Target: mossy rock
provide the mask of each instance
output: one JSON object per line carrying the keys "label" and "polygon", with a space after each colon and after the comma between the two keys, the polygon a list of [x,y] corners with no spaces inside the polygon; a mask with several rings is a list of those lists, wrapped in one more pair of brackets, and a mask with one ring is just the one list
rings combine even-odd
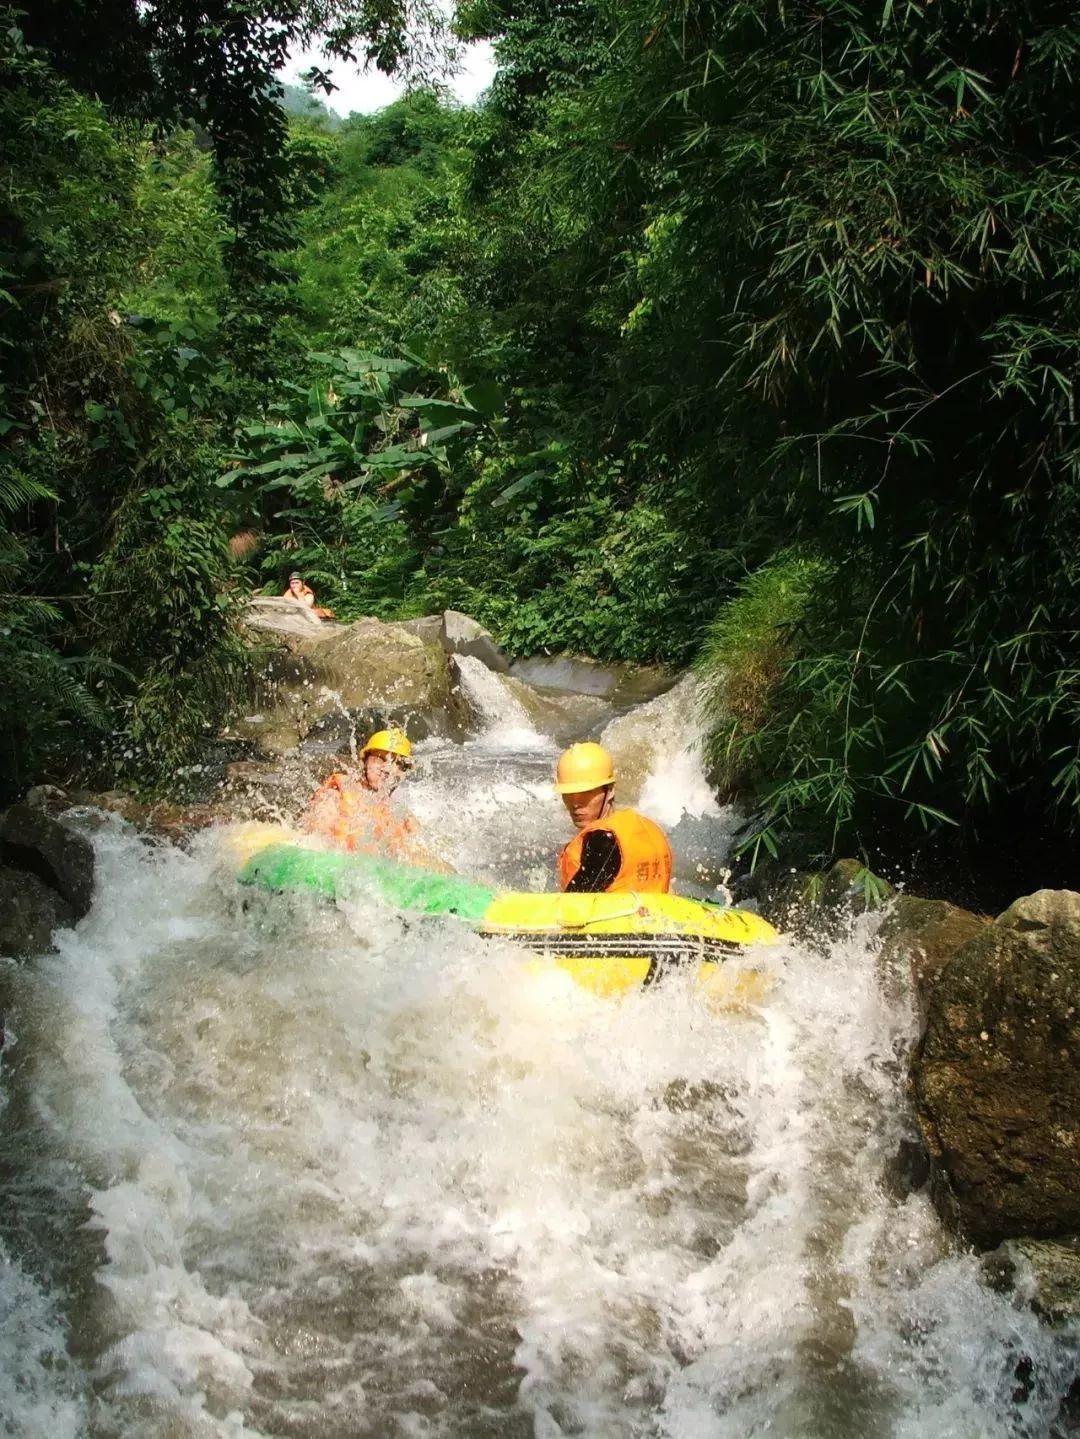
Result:
{"label": "mossy rock", "polygon": [[266,655],[244,713],[235,719],[231,731],[254,744],[261,757],[278,758],[295,749],[309,734],[338,718],[345,720],[358,711],[377,713],[380,722],[402,723],[413,735],[428,731],[432,714],[446,714],[451,706],[450,682],[446,656],[441,646],[399,626],[365,618],[348,626],[334,626],[300,639],[289,639]]}
{"label": "mossy rock", "polygon": [[1080,1232],[1080,893],[1045,890],[1019,900],[951,957],[929,996],[925,1033],[913,1061],[913,1090],[919,1122],[934,1166],[934,1192],[940,1208],[976,1245],[991,1246],[1013,1237],[1053,1239]]}
{"label": "mossy rock", "polygon": [[982,932],[990,921],[943,900],[930,900],[904,894],[897,897],[883,923],[882,934],[884,939],[883,956],[886,960],[908,960],[919,1014],[925,1017],[930,994],[945,967],[964,946]]}
{"label": "mossy rock", "polygon": [[1080,1323],[1080,1239],[1073,1237],[1066,1243],[1028,1238],[1010,1240],[984,1257],[983,1270],[992,1287],[1012,1294],[1026,1303],[1046,1322],[1056,1325]]}

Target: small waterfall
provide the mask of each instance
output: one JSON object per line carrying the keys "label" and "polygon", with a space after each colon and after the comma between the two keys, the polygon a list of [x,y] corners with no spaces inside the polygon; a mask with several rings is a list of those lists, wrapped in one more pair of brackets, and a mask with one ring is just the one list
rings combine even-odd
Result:
{"label": "small waterfall", "polygon": [[482,727],[481,738],[485,746],[512,750],[517,749],[532,750],[545,747],[546,742],[536,730],[524,705],[514,692],[512,684],[507,678],[494,672],[473,656],[456,655],[453,664],[464,699]]}
{"label": "small waterfall", "polygon": [[603,731],[601,741],[614,755],[619,781],[619,800],[636,805],[664,826],[675,826],[683,817],[698,818],[718,815],[721,811],[705,773],[701,755],[702,726],[698,711],[697,680],[687,673],[673,688],[610,722]]}

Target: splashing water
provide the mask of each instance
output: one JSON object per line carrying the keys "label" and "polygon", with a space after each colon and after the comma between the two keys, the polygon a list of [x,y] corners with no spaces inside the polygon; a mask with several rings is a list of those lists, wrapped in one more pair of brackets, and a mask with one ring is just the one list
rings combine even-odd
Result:
{"label": "splashing water", "polygon": [[48,1435],[52,1439],[78,1439],[85,1429],[87,1407],[84,1380],[67,1355],[67,1329],[53,1302],[0,1245],[0,1422],[0,1433],[7,1435]]}
{"label": "splashing water", "polygon": [[[579,991],[559,970],[527,970],[518,952],[474,937],[451,920],[410,920],[362,900],[334,909],[309,898],[239,892],[210,833],[190,853],[144,846],[117,824],[97,832],[101,884],[94,910],[52,955],[13,976],[19,1063],[11,1065],[2,1157],[15,1174],[15,1216],[32,1229],[19,1197],[34,1176],[65,1174],[81,1205],[66,1221],[81,1239],[52,1275],[0,1262],[0,1434],[168,1437],[602,1436],[606,1439],[828,1439],[857,1436],[1001,1439],[1050,1434],[1077,1350],[982,1284],[977,1260],[950,1247],[923,1196],[890,1197],[881,1176],[906,1126],[904,1058],[913,1032],[901,974],[882,968],[870,920],[821,952],[791,945],[777,960],[778,987],[760,1015],[711,1014],[681,979],[614,1005]],[[550,752],[422,744],[414,808],[461,868],[521,883],[565,837],[566,821],[550,791]]]}
{"label": "splashing water", "polygon": [[524,750],[543,746],[543,742],[533,725],[525,708],[504,677],[494,672],[473,656],[457,655],[455,662],[459,682],[465,693],[469,705],[480,718],[483,725],[482,743],[487,749]]}

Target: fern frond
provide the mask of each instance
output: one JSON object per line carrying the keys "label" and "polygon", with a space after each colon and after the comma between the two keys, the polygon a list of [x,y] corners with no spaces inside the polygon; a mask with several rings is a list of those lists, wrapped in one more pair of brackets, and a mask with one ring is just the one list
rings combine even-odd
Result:
{"label": "fern frond", "polygon": [[55,491],[41,481],[17,469],[10,468],[0,471],[0,511],[10,512],[24,505],[43,500],[54,500],[58,498]]}

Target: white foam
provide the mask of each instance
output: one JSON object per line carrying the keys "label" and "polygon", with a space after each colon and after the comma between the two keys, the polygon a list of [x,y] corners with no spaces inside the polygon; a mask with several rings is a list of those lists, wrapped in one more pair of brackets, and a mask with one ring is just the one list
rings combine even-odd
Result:
{"label": "white foam", "polygon": [[8,1439],[76,1439],[85,1432],[88,1410],[85,1382],[67,1355],[67,1329],[56,1305],[0,1246],[0,1432]]}
{"label": "white foam", "polygon": [[672,689],[610,722],[603,732],[602,741],[613,752],[620,781],[620,794],[661,824],[672,828],[685,818],[719,817],[722,812],[704,770],[702,754],[703,726],[699,713],[696,677],[687,674]]}
{"label": "white foam", "polygon": [[[1076,1353],[980,1282],[975,1262],[952,1251],[923,1197],[897,1204],[881,1190],[883,1164],[907,1124],[903,1057],[913,1029],[900,975],[880,973],[871,921],[822,953],[791,947],[776,961],[780,987],[761,1016],[711,1015],[687,978],[614,1004],[593,998],[552,967],[527,968],[518,950],[478,939],[453,920],[411,920],[359,899],[337,911],[313,899],[240,892],[220,871],[211,834],[190,854],[145,848],[116,828],[98,838],[102,884],[94,911],[32,978],[33,1000],[18,1017],[20,1053],[33,1055],[29,1094],[37,1133],[87,1184],[102,1258],[80,1317],[80,1346],[96,1369],[103,1428],[118,1433],[236,1436],[293,1432],[502,1435],[530,1420],[534,1433],[704,1439],[856,1433],[967,1438],[1045,1433]],[[30,1289],[44,1341],[0,1339],[0,1363],[39,1374],[46,1434],[78,1433],[80,1392],[47,1388],[48,1355],[64,1346],[58,1310]],[[488,845],[505,843],[533,808],[525,802],[473,820]],[[1010,1398],[1018,1354],[1030,1357],[1035,1395],[1024,1412]]]}
{"label": "white foam", "polygon": [[719,817],[721,810],[714,791],[707,781],[696,741],[654,762],[645,779],[639,803],[641,810],[662,825],[673,827],[685,818]]}

